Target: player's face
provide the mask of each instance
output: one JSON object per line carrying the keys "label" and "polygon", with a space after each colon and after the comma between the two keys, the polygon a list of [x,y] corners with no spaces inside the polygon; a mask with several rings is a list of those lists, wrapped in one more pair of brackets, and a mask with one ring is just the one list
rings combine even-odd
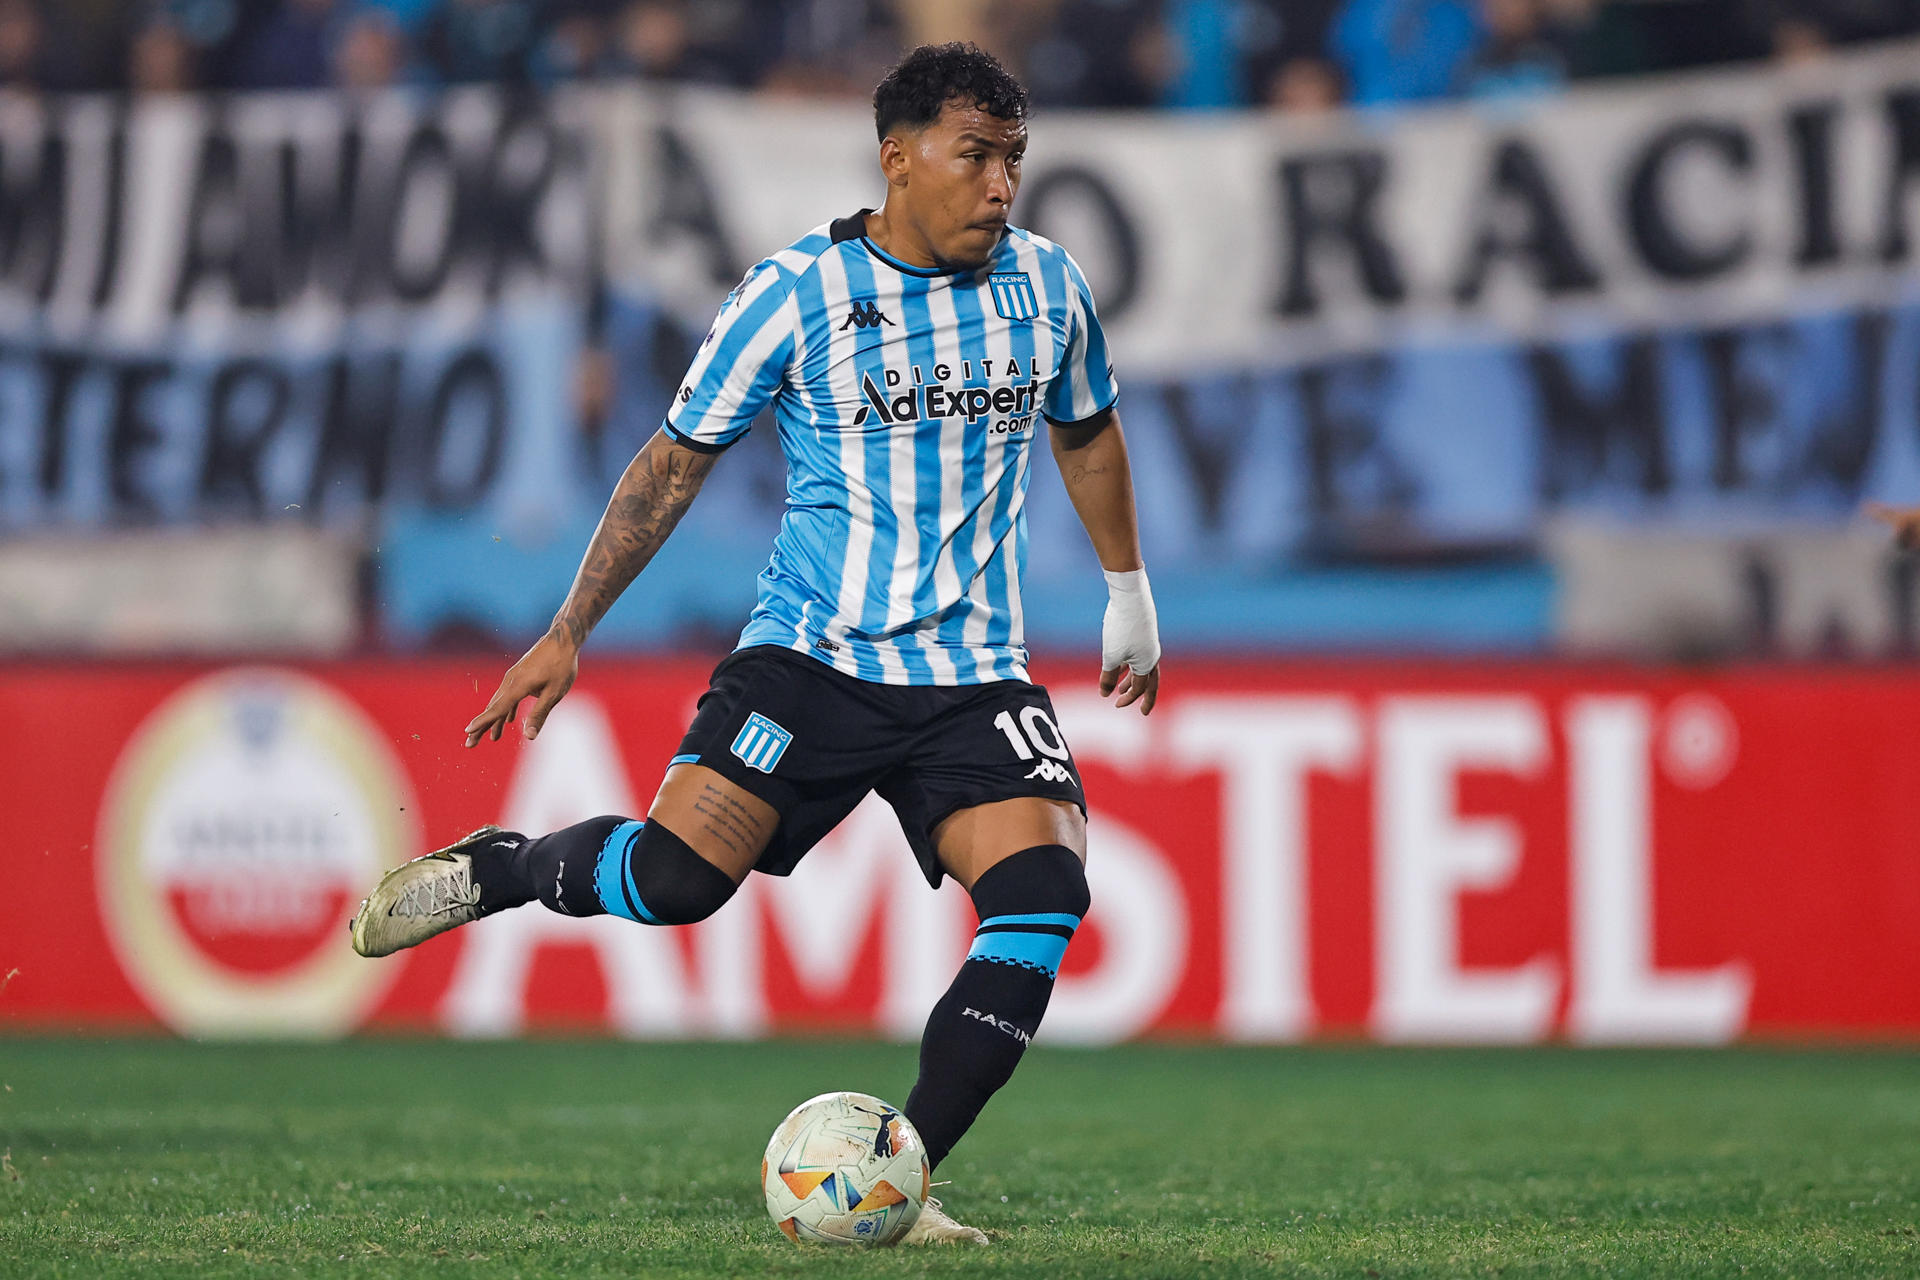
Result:
{"label": "player's face", "polygon": [[1021,165],[1027,142],[1026,126],[1021,121],[998,118],[973,106],[948,105],[936,120],[917,133],[899,139],[906,157],[903,211],[942,269],[963,270],[985,265],[1002,235],[1021,179]]}

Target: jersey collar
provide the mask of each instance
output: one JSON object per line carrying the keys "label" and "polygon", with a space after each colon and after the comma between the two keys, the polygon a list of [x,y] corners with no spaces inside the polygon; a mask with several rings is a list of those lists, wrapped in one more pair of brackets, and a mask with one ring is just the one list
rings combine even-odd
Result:
{"label": "jersey collar", "polygon": [[[830,225],[830,233],[833,244],[855,239],[873,256],[889,267],[904,274],[926,279],[969,276],[991,268],[991,263],[977,271],[947,271],[937,268],[922,268],[907,263],[883,250],[865,234],[865,217],[874,211],[869,208],[862,208],[853,215],[833,221]],[[1002,244],[1008,233],[1003,231]]]}

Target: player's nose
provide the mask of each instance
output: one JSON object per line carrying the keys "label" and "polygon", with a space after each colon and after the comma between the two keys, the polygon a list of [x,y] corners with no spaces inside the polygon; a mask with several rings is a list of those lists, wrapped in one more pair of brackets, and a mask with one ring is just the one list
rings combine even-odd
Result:
{"label": "player's nose", "polygon": [[987,172],[987,197],[990,202],[1000,206],[1010,203],[1013,191],[1013,181],[1005,163],[997,163],[989,166]]}

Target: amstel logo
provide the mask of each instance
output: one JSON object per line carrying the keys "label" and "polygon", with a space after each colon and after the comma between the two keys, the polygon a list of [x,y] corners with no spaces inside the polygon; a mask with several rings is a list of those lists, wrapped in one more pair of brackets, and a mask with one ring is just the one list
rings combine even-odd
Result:
{"label": "amstel logo", "polygon": [[329,1036],[353,1029],[381,995],[399,967],[369,963],[351,952],[345,926],[353,905],[383,870],[418,852],[418,828],[404,770],[378,730],[352,702],[319,681],[292,672],[248,668],[202,679],[172,695],[133,735],[118,762],[103,805],[97,880],[103,915],[123,969],[159,1017],[185,1035]]}

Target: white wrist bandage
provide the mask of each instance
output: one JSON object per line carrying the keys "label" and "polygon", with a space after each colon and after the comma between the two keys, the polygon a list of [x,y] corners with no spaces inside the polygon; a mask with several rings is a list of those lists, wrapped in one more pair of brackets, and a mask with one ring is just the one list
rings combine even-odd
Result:
{"label": "white wrist bandage", "polygon": [[1158,665],[1161,655],[1154,602],[1145,570],[1141,569],[1127,572],[1104,571],[1109,591],[1109,601],[1104,615],[1102,635],[1102,671],[1111,671],[1124,664],[1136,673],[1144,675]]}

